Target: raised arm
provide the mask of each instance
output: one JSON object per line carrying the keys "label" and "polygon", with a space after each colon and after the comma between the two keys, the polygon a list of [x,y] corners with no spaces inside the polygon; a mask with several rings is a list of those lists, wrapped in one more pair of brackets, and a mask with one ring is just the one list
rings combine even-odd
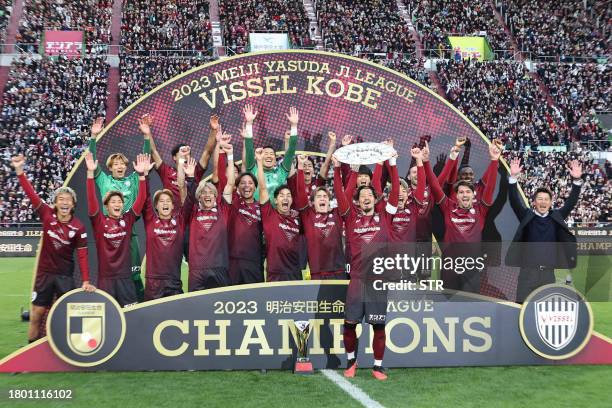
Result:
{"label": "raised arm", "polygon": [[[344,188],[348,186],[350,174],[351,172],[351,167],[346,163],[341,163],[341,172],[342,180]],[[346,135],[342,138],[341,143],[342,147],[346,146],[352,143],[354,137],[350,135]]]}
{"label": "raised arm", "polygon": [[296,207],[298,210],[302,210],[308,207],[308,198],[305,193],[305,182],[303,170],[303,166],[307,156],[299,155],[297,156],[298,164],[296,194]]}
{"label": "raised arm", "polygon": [[390,171],[391,183],[391,190],[389,194],[388,205],[394,208],[394,211],[390,211],[390,208],[387,208],[387,212],[396,213],[399,200],[399,193],[400,187],[399,176],[397,170],[397,152],[395,152],[393,156],[389,160]]}
{"label": "raised arm", "polygon": [[220,185],[219,187],[223,193],[223,197],[227,203],[231,204],[233,195],[233,188],[235,181],[235,176],[233,150],[233,146],[230,144],[223,144],[221,147],[223,151],[224,155],[227,159],[227,166],[225,170],[220,168],[219,171],[226,174],[225,180],[225,184],[222,189]]}
{"label": "raised arm", "polygon": [[291,107],[289,112],[286,116],[291,126],[291,135],[290,135],[288,148],[286,149],[285,154],[283,160],[281,164],[285,170],[289,173],[291,169],[292,162],[294,158],[297,144],[297,138],[298,132],[297,127],[299,120],[299,114],[297,108]]}
{"label": "raised arm", "polygon": [[[375,191],[378,196],[381,197],[383,192],[382,178],[383,170],[383,163],[379,163],[376,164],[372,177],[372,181],[371,184]],[[387,162],[384,163],[385,167],[387,163]]]}
{"label": "raised arm", "polygon": [[414,197],[418,204],[423,203],[424,199],[424,195],[426,182],[426,178],[425,171],[423,165],[423,159],[424,155],[423,150],[425,149],[420,149],[417,147],[411,149],[411,153],[416,162],[417,168],[417,187],[415,191]]}
{"label": "raised arm", "polygon": [[336,149],[336,139],[337,139],[336,135],[333,131],[329,131],[328,134],[329,144],[325,159],[320,169],[319,173],[319,177],[326,179],[328,178],[329,166],[331,162],[331,158]]}
{"label": "raised arm", "polygon": [[137,157],[137,161],[133,163],[134,169],[139,175],[139,185],[138,194],[134,203],[131,209],[136,216],[140,216],[146,199],[147,192],[146,181],[146,177],[155,164],[151,162],[151,156],[147,154],[139,154]]}
{"label": "raised arm", "polygon": [[[436,176],[431,168],[429,160],[425,160],[423,164],[425,170],[426,178],[428,184],[431,188],[432,193],[434,197],[435,202],[438,204],[442,202],[446,197],[440,185]],[[428,143],[426,143],[425,148],[429,149]]]}
{"label": "raised arm", "polygon": [[255,119],[258,114],[251,105],[246,105],[243,109],[243,113],[245,120],[245,132],[241,135],[243,135],[245,156],[244,160],[245,162],[245,170],[249,172],[254,172],[255,168],[257,164],[255,158],[255,152],[253,138],[253,124]]}
{"label": "raised arm", "polygon": [[94,175],[95,171],[98,166],[98,161],[94,159],[93,155],[90,151],[86,153],[85,159],[87,168],[87,177],[86,184],[88,204],[88,215],[92,216],[96,215],[99,211],[99,206],[95,191],[95,186]]}
{"label": "raised arm", "polygon": [[497,172],[498,166],[499,157],[501,156],[501,150],[498,144],[492,142],[489,146],[489,150],[491,162],[486,172],[485,171],[486,179],[482,182],[484,182],[485,186],[482,199],[481,200],[486,206],[491,206],[493,202],[493,196],[496,185]]}
{"label": "raised arm", "polygon": [[518,177],[522,171],[522,167],[519,158],[513,158],[510,163],[509,191],[509,196],[511,207],[519,221],[523,218],[525,213],[528,209],[519,195],[518,188]]}
{"label": "raised arm", "polygon": [[206,170],[211,156],[215,147],[216,143],[216,135],[220,130],[219,117],[216,115],[212,115],[210,119],[210,128],[208,137],[207,142],[200,158],[199,163],[202,169]]}
{"label": "raised arm", "polygon": [[[196,160],[194,158],[190,158],[186,164],[184,171],[185,171],[185,178],[183,188],[186,192],[185,197],[181,197],[181,203],[183,207],[188,206],[192,208],[195,202],[194,198],[195,190],[195,172],[197,164]],[[187,209],[189,215],[190,214],[191,208]]]}
{"label": "raised arm", "polygon": [[24,172],[25,158],[22,154],[11,158],[11,164],[14,168],[19,182],[29,199],[32,205],[33,209],[37,209],[42,205],[42,201],[38,195],[34,190],[32,186]]}
{"label": "raised arm", "polygon": [[467,136],[464,140],[465,150],[462,158],[461,165],[462,166],[467,166],[469,165],[471,146],[471,142]]}
{"label": "raised arm", "polygon": [[255,152],[255,156],[257,163],[257,175],[259,190],[259,200],[262,205],[269,201],[269,193],[267,188],[263,166],[263,148],[258,148]]}
{"label": "raised arm", "polygon": [[[92,155],[95,160],[97,156],[97,143],[96,141],[98,136],[99,136],[103,129],[104,117],[100,117],[95,119],[92,125],[91,130],[91,136],[89,142],[88,148]],[[98,165],[94,172],[94,178],[97,178],[100,172],[103,172]]]}
{"label": "raised arm", "polygon": [[582,183],[581,176],[582,178],[582,167],[581,163],[577,160],[570,161],[570,174],[573,180],[572,184],[572,188],[569,197],[565,201],[564,205],[559,210],[561,214],[564,219],[568,217],[573,209],[577,204],[579,197],[581,189]]}
{"label": "raised arm", "polygon": [[151,127],[153,123],[153,118],[150,114],[146,114],[138,119],[138,123],[139,129],[143,135],[144,142],[143,145],[143,154],[150,154],[154,162],[156,170],[162,164],[162,160],[155,146],[153,141]]}
{"label": "raised arm", "polygon": [[345,192],[342,185],[342,178],[341,174],[340,163],[335,156],[332,156],[332,160],[334,167],[334,193],[335,193],[339,211],[341,215],[345,215],[349,211],[350,207],[350,203],[345,196]]}
{"label": "raised arm", "polygon": [[458,164],[457,160],[462,144],[465,143],[465,140],[457,139],[456,143],[451,149],[447,160],[442,170],[437,178],[440,185],[443,186],[446,184],[452,185],[457,179]]}

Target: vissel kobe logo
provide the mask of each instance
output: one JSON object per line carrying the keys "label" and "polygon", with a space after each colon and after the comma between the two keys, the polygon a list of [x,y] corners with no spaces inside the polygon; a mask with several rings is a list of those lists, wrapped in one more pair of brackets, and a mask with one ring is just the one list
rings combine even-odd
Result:
{"label": "vissel kobe logo", "polygon": [[554,293],[535,303],[535,310],[537,325],[537,330],[542,341],[555,350],[559,350],[568,345],[575,336],[576,332],[578,317],[578,302],[573,300],[562,294]]}

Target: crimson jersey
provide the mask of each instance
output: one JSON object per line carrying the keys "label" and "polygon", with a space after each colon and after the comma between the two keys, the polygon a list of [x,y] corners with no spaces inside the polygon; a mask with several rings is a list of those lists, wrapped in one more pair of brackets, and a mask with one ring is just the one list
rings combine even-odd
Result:
{"label": "crimson jersey", "polygon": [[[304,182],[304,190],[303,192],[308,199],[310,199],[311,195],[316,189],[318,187],[322,187],[326,185],[326,180],[320,176],[313,180],[309,183]],[[297,197],[297,190],[298,186],[297,177],[297,171],[294,175],[290,176],[287,180],[287,184],[292,194],[292,197]],[[296,204],[296,200],[294,200],[291,208],[295,208]]]}
{"label": "crimson jersey", "polygon": [[264,235],[266,240],[268,281],[271,276],[286,275],[284,274],[294,275],[301,271],[300,262],[300,235],[301,231],[299,213],[294,210],[290,210],[290,214],[286,216],[282,215],[272,207],[270,201],[267,201],[261,208]]}
{"label": "crimson jersey", "polygon": [[368,216],[363,214],[361,210],[351,206],[344,216],[347,240],[347,244],[350,245],[351,251],[350,269],[351,277],[364,278],[368,275],[367,267],[371,260],[374,256],[385,256],[381,251],[381,245],[389,241],[391,236],[391,224],[395,208],[391,206],[387,208],[387,202],[381,199],[375,206],[374,214]]}
{"label": "crimson jersey", "polygon": [[184,207],[174,211],[171,218],[166,220],[161,219],[152,207],[152,203],[148,193],[143,212],[143,216],[146,234],[146,253],[150,255],[146,257],[146,274],[147,278],[165,279],[171,279],[180,280],[181,272],[181,265],[183,254],[183,247],[186,223],[188,222],[192,205],[191,201],[186,200]]}
{"label": "crimson jersey", "polygon": [[[478,202],[482,199],[484,191],[485,185],[482,180],[480,180],[475,183],[474,184],[474,196],[473,201],[474,203]],[[456,200],[456,193],[453,187],[451,190],[449,196],[451,199]]]}
{"label": "crimson jersey", "polygon": [[[176,168],[169,166],[163,162],[157,170],[163,186],[163,188],[168,189],[173,193],[174,197],[174,204],[176,208],[180,203],[180,196],[177,178],[178,174]],[[197,162],[194,176],[196,185],[199,183],[205,171],[205,169]]]}
{"label": "crimson jersey", "polygon": [[74,269],[74,250],[80,248],[87,248],[87,235],[85,227],[78,219],[74,217],[67,223],[59,222],[53,210],[49,205],[42,203],[37,210],[43,225],[43,236],[42,245],[38,262],[37,273],[41,273],[72,276]]}
{"label": "crimson jersey", "polygon": [[489,208],[481,202],[476,202],[471,209],[466,209],[460,208],[454,200],[445,198],[439,205],[445,220],[445,229],[444,242],[457,243],[467,243],[480,242],[482,239],[482,231],[484,227],[485,219]]}
{"label": "crimson jersey", "polygon": [[261,263],[262,259],[262,229],[260,205],[258,202],[248,203],[238,194],[234,192],[231,206],[229,228],[228,233],[229,255],[230,258],[247,260],[255,262]]}
{"label": "crimson jersey", "polygon": [[131,274],[131,262],[130,239],[133,224],[136,222],[137,218],[133,210],[129,210],[118,219],[103,215],[101,211],[97,211],[95,215],[90,216],[94,232],[96,244],[96,249],[98,260],[98,280],[103,279],[119,279],[130,278]]}
{"label": "crimson jersey", "polygon": [[309,206],[302,210],[300,214],[307,243],[308,260],[311,272],[315,273],[343,271],[345,269],[346,261],[343,250],[342,236],[343,232],[343,226],[342,219],[337,208],[327,213],[316,213],[314,209]]}
{"label": "crimson jersey", "polygon": [[196,207],[191,215],[189,243],[189,267],[190,271],[199,271],[212,268],[227,268],[229,263],[228,254],[228,225],[231,206],[223,198],[218,196],[217,199],[217,206],[210,209],[202,209],[199,203],[194,204]]}

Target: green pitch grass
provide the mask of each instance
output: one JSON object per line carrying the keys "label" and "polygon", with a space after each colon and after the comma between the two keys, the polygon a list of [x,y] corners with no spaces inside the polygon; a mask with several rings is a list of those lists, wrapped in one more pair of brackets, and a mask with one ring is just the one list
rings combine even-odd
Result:
{"label": "green pitch grass", "polygon": [[[0,375],[0,407],[137,407],[190,406],[317,407],[360,406],[355,400],[320,373],[304,377],[282,371],[254,372],[223,372],[203,372],[73,373]],[[463,407],[522,407],[526,406],[557,407],[611,407],[610,380],[612,376],[612,366],[568,366],[564,367],[495,367],[471,368],[391,369],[388,382],[383,383],[373,380],[368,370],[359,370],[357,378],[350,381],[359,387],[373,399],[386,407],[431,407],[440,406]],[[20,322],[20,308],[29,306],[33,258],[2,258],[0,264],[0,359],[26,344],[27,323]],[[17,401],[8,399],[8,389],[73,389],[73,399],[69,401]],[[591,303],[595,318],[595,330],[612,338],[612,302],[599,301]],[[574,273],[574,282],[579,286],[582,272],[588,267],[584,261]],[[560,279],[566,275],[561,270]]]}

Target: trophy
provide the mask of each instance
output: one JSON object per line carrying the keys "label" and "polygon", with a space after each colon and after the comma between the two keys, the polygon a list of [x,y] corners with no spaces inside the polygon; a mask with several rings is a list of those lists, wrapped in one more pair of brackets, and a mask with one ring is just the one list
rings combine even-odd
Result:
{"label": "trophy", "polygon": [[296,374],[313,374],[313,367],[308,356],[307,357],[308,340],[310,332],[310,326],[308,321],[294,321],[293,323],[295,330],[295,336],[297,348],[297,358],[295,363],[294,372]]}

